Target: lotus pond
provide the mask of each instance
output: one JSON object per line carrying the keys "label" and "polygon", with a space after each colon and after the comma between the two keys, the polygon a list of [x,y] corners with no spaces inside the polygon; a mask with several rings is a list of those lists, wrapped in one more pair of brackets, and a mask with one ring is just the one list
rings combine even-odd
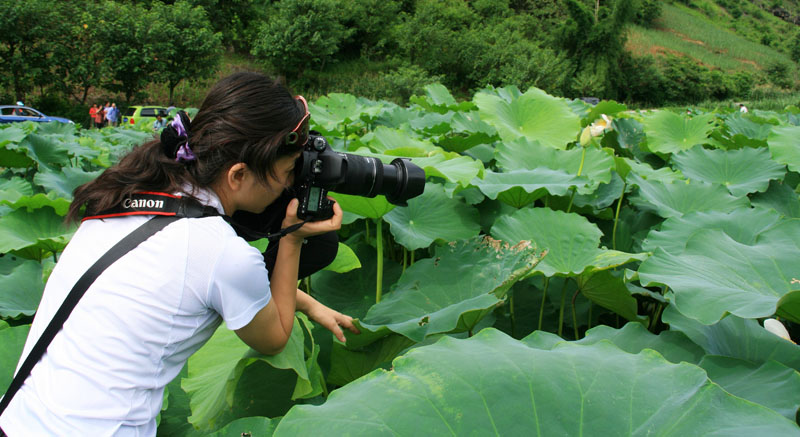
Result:
{"label": "lotus pond", "polygon": [[[779,319],[796,341],[800,336],[800,109],[791,107],[781,112],[631,110],[611,100],[592,106],[531,89],[524,93],[513,87],[481,90],[470,101],[457,102],[443,86],[433,85],[406,106],[333,93],[310,104],[312,125],[338,150],[391,160],[403,155],[425,169],[428,178],[424,194],[397,208],[382,199],[335,195],[346,213],[337,261],[300,285],[323,303],[357,318],[362,335],[349,335],[346,346],[298,313],[289,345],[277,356],[260,356],[222,327],[166,389],[158,432],[162,436],[375,435],[800,435],[797,418],[800,396],[800,347],[762,328],[765,318]],[[129,149],[153,137],[146,129],[77,130],[69,125],[24,123],[0,126],[0,385],[2,391],[11,379],[46,280],[75,229],[62,224],[74,188],[96,177]]]}

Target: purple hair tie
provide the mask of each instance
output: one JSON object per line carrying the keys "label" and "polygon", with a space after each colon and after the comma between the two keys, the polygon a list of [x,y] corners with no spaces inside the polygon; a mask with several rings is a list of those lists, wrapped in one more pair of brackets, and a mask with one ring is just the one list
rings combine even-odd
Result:
{"label": "purple hair tie", "polygon": [[171,123],[171,125],[176,131],[178,136],[186,138],[186,141],[180,146],[176,152],[176,156],[175,160],[178,162],[188,162],[196,160],[196,157],[189,146],[188,139],[188,135],[186,129],[183,124],[181,114],[178,114]]}

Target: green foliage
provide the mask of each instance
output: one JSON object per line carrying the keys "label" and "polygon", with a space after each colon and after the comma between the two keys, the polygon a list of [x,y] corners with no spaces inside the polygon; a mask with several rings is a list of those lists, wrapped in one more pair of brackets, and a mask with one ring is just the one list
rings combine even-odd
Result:
{"label": "green foliage", "polygon": [[201,80],[210,77],[216,70],[220,55],[219,47],[221,35],[212,33],[204,8],[191,6],[187,1],[178,1],[170,6],[155,4],[150,12],[152,22],[147,36],[153,43],[155,76],[168,85],[170,105],[174,100],[174,88],[183,80]]}
{"label": "green foliage", "polygon": [[353,29],[348,29],[342,22],[337,2],[330,0],[283,0],[273,6],[266,20],[259,27],[256,38],[253,42],[253,54],[273,67],[277,72],[290,78],[298,78],[307,69],[321,69],[327,62],[331,61],[343,42],[353,33]]}
{"label": "green foliage", "polygon": [[655,21],[661,16],[662,10],[662,1],[656,0],[639,0],[638,5],[636,9],[634,23],[647,27],[651,27],[655,25]]}

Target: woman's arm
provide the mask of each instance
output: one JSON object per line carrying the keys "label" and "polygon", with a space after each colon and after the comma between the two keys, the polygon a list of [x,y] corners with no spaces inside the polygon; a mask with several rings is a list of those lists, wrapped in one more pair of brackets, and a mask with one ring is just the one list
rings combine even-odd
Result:
{"label": "woman's arm", "polygon": [[297,310],[303,312],[310,318],[329,330],[342,342],[347,341],[341,328],[342,327],[346,328],[357,335],[361,332],[353,325],[353,318],[332,309],[316,301],[313,297],[298,289],[296,292],[296,306]]}
{"label": "woman's arm", "polygon": [[[261,353],[271,355],[276,354],[283,350],[290,336],[294,321],[294,316],[297,309],[297,280],[299,260],[303,238],[336,230],[341,227],[342,211],[338,204],[334,204],[334,216],[327,220],[306,223],[298,230],[287,235],[281,240],[274,269],[270,283],[272,298],[265,308],[259,311],[250,323],[235,332],[247,344]],[[285,228],[301,221],[296,216],[298,201],[294,199],[288,204],[286,216],[281,227]],[[321,313],[315,305],[311,305],[311,309],[314,314]]]}

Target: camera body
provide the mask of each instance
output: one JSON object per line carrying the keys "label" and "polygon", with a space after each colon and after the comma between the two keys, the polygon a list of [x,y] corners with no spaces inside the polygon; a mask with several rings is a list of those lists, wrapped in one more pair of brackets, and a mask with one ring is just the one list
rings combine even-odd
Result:
{"label": "camera body", "polygon": [[315,221],[327,219],[333,216],[333,201],[327,198],[328,191],[374,198],[378,194],[384,194],[389,202],[396,205],[407,206],[406,201],[421,194],[424,190],[426,172],[405,158],[397,158],[387,165],[376,158],[338,152],[333,150],[322,135],[312,131],[295,166],[295,179],[294,190],[299,202],[297,215],[300,219]]}

